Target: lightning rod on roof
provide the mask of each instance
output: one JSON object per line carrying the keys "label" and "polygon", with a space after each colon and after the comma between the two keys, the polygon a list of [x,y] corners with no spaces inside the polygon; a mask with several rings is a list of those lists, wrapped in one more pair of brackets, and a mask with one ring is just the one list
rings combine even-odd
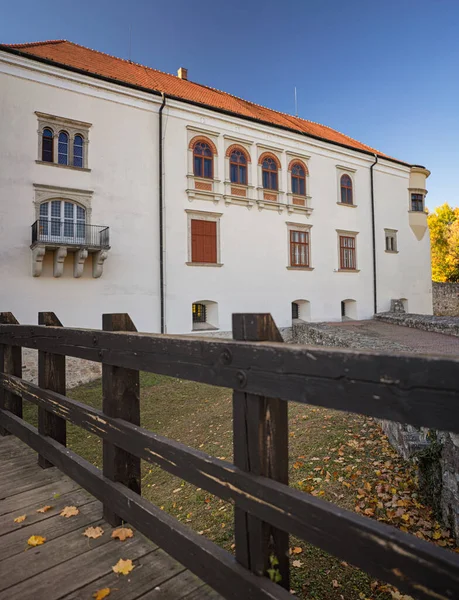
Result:
{"label": "lightning rod on roof", "polygon": [[128,59],[130,63],[131,61],[131,55],[132,37],[132,25],[130,25],[129,28],[129,46]]}
{"label": "lightning rod on roof", "polygon": [[294,93],[295,111],[295,116],[298,117],[298,111],[297,94],[297,89],[295,85],[294,88]]}

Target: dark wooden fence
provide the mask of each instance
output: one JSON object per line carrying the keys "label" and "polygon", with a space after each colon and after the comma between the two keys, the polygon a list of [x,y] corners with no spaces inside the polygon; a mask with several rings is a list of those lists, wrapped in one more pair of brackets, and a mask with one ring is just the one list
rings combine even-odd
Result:
{"label": "dark wooden fence", "polygon": [[[105,518],[114,525],[124,519],[229,599],[289,599],[288,534],[292,534],[359,567],[377,578],[390,583],[417,599],[459,599],[459,560],[457,555],[391,527],[341,508],[288,486],[288,435],[287,400],[459,433],[459,360],[442,357],[384,354],[281,344],[281,337],[270,315],[233,315],[234,341],[137,333],[128,314],[103,315],[103,331],[65,328],[53,313],[39,313],[39,326],[19,325],[11,313],[0,313],[0,432],[15,435],[37,451],[41,467],[56,466],[103,502]],[[139,370],[233,388],[234,464],[218,459],[140,427]],[[157,464],[170,473],[235,504],[235,558],[141,497],[140,459]],[[65,355],[103,363],[103,410],[94,409],[65,396]],[[66,448],[66,420],[103,438],[103,472]],[[30,384],[22,379],[21,346],[39,350],[39,385]],[[39,406],[38,430],[22,419],[22,398]],[[279,586],[264,576],[271,555],[277,556],[282,579]]]}

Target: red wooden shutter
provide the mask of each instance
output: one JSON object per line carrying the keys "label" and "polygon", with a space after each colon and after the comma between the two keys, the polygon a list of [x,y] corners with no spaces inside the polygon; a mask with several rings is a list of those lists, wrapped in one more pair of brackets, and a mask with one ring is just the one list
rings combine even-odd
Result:
{"label": "red wooden shutter", "polygon": [[217,223],[213,221],[208,221],[193,219],[191,223],[192,251],[192,262],[205,263],[217,263],[217,236],[216,229]]}

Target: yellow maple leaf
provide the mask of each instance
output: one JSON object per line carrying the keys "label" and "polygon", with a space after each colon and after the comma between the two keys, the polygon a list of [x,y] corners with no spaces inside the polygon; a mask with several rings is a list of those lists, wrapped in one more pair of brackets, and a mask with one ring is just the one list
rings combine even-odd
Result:
{"label": "yellow maple leaf", "polygon": [[437,540],[441,538],[441,532],[439,531],[435,531],[432,536],[433,538],[433,539]]}
{"label": "yellow maple leaf", "polygon": [[129,528],[119,528],[115,530],[114,530],[111,535],[112,538],[117,538],[121,541],[125,541],[128,537],[129,538],[133,537],[133,531]]}
{"label": "yellow maple leaf", "polygon": [[292,554],[299,554],[303,552],[303,549],[300,547],[294,547],[292,550]]}
{"label": "yellow maple leaf", "polygon": [[134,566],[131,559],[126,559],[128,560],[120,559],[117,564],[112,567],[112,569],[115,573],[120,574],[127,575],[133,570]]}
{"label": "yellow maple leaf", "polygon": [[41,536],[33,535],[27,540],[27,544],[32,547],[38,546],[44,544],[46,540],[46,538]]}
{"label": "yellow maple leaf", "polygon": [[53,507],[50,505],[46,505],[36,511],[38,513],[45,513],[52,509]]}
{"label": "yellow maple leaf", "polygon": [[102,536],[104,532],[102,528],[98,526],[99,527],[89,527],[84,531],[83,535],[89,538],[97,539],[98,538]]}
{"label": "yellow maple leaf", "polygon": [[79,510],[74,506],[67,506],[61,511],[60,515],[67,518],[78,515],[79,514]]}
{"label": "yellow maple leaf", "polygon": [[21,515],[23,516],[19,516],[14,519],[15,524],[16,523],[20,523],[22,522],[26,519],[26,515]]}
{"label": "yellow maple leaf", "polygon": [[93,598],[96,600],[102,600],[111,594],[111,589],[109,588],[103,588],[97,591],[93,594]]}

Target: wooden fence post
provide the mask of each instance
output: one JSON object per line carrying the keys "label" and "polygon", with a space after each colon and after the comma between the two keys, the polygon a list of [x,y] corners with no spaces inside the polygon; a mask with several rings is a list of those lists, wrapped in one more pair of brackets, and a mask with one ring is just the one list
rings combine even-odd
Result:
{"label": "wooden fence post", "polygon": [[[136,425],[140,425],[140,390],[139,371],[110,365],[102,364],[103,411],[108,417],[120,418]],[[103,475],[111,480],[124,484],[136,493],[141,494],[141,462],[139,458],[104,440],[103,445]],[[103,314],[103,331],[138,331],[127,313]],[[118,526],[123,521],[105,504],[103,514],[106,521],[113,526]]]}
{"label": "wooden fence post", "polygon": [[[66,395],[66,357],[63,355],[58,355],[43,351],[38,351],[38,385],[42,388],[57,392],[63,395]],[[38,410],[38,430],[40,434],[48,436],[52,438],[66,447],[66,420],[39,407]],[[63,325],[57,317],[54,312],[38,312],[38,324],[46,326],[62,327]],[[38,463],[43,469],[48,468],[54,465],[41,455],[38,455]]]}
{"label": "wooden fence post", "polygon": [[[288,485],[288,409],[287,402],[234,390],[233,395],[233,428],[234,464],[245,471],[258,475],[265,476]],[[270,564],[270,558],[275,556],[280,563],[273,568],[278,569],[281,577],[280,586],[290,590],[289,562],[289,540],[288,533],[273,527],[239,508],[236,502],[235,511],[235,535],[236,559],[247,568],[260,575],[266,575]],[[270,314],[233,314],[233,339],[243,341],[269,341],[284,342]],[[246,377],[251,376],[241,370],[239,375],[242,388]]]}
{"label": "wooden fence post", "polygon": [[[22,348],[18,346],[11,346],[4,344],[0,344],[0,371],[9,374],[22,378]],[[18,417],[22,418],[22,397],[7,391],[0,385],[0,407],[8,410]],[[11,312],[0,312],[0,324],[18,324],[18,322]],[[0,435],[4,436],[9,435],[9,431],[0,426]]]}

